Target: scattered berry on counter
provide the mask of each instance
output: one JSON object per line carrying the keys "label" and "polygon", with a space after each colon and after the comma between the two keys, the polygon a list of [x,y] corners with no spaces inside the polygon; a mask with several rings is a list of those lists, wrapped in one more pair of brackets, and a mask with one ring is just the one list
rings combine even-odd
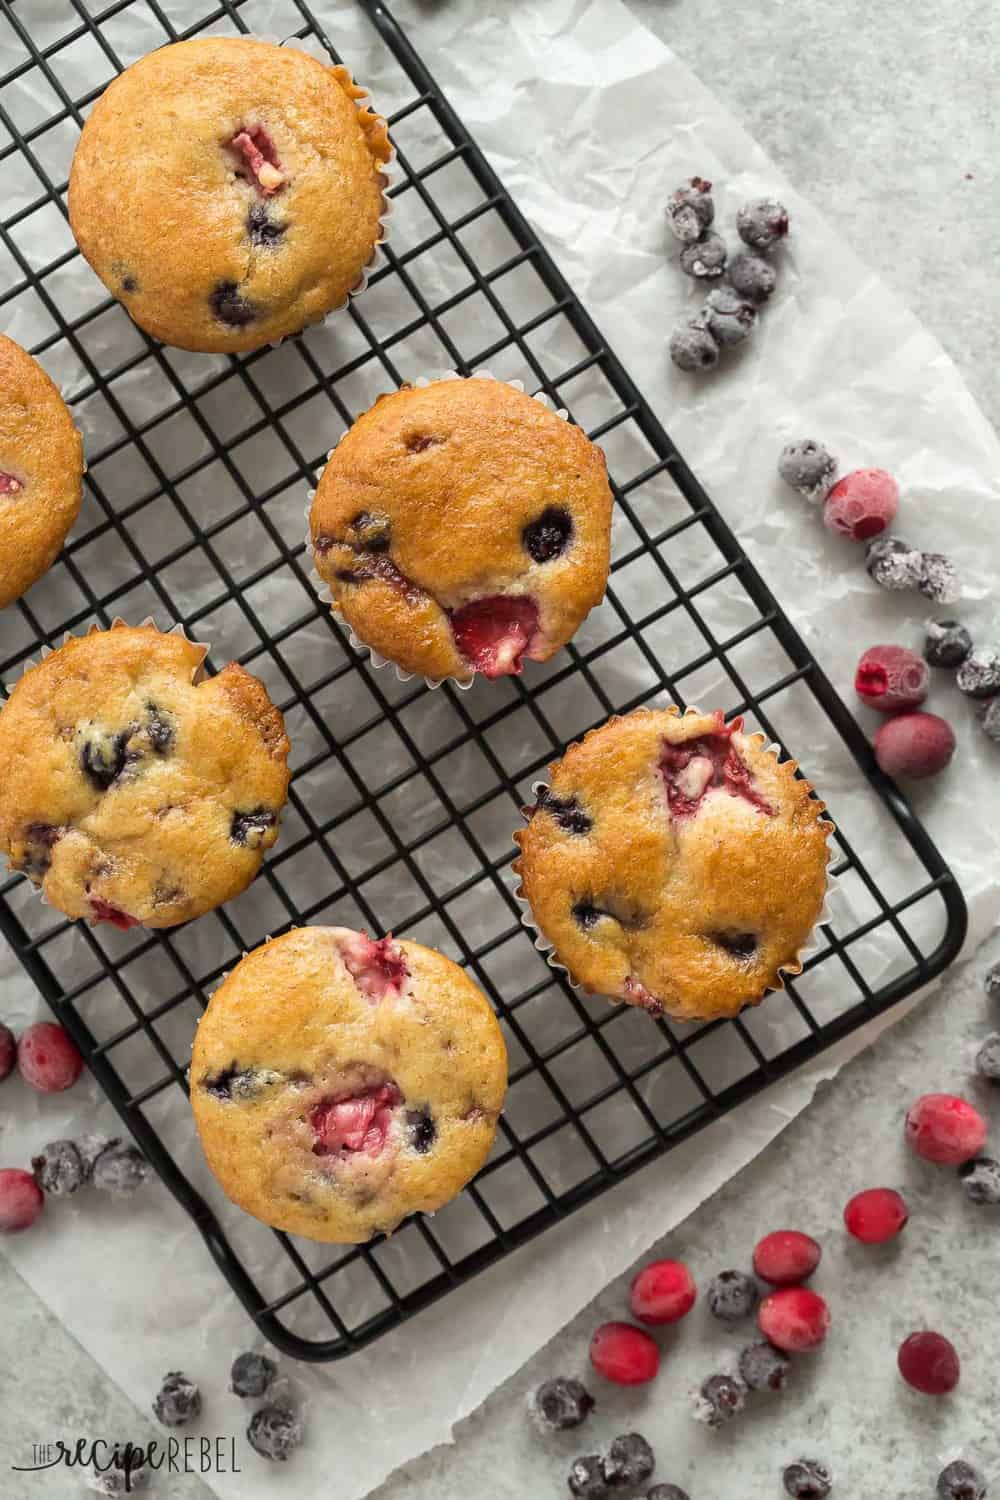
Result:
{"label": "scattered berry on counter", "polygon": [[746,204],[737,213],[737,230],[741,239],[754,250],[764,251],[772,249],[789,231],[789,217],[783,206],[774,199],[762,199]]}
{"label": "scattered berry on counter", "polygon": [[301,1444],[304,1431],[301,1419],[295,1412],[284,1406],[270,1405],[261,1408],[253,1415],[247,1430],[247,1438],[254,1451],[269,1461],[286,1462],[293,1450]]}
{"label": "scattered berry on counter", "polygon": [[1000,1081],[1000,1033],[992,1033],[985,1038],[978,1051],[975,1060],[976,1071],[981,1075],[993,1081]]}
{"label": "scattered berry on counter", "polygon": [[926,699],[931,673],[926,662],[914,652],[903,646],[889,644],[872,646],[860,657],[855,676],[855,690],[859,698],[868,706],[887,713],[915,707]]}
{"label": "scattered berry on counter", "polygon": [[29,1027],[22,1035],[18,1044],[17,1059],[20,1073],[28,1084],[39,1091],[48,1093],[64,1091],[76,1082],[83,1068],[83,1058],[68,1034],[61,1026],[53,1022],[39,1022]]}
{"label": "scattered berry on counter", "polygon": [[667,201],[666,212],[668,226],[677,239],[686,244],[696,241],[714,221],[714,204],[711,194],[712,183],[699,177],[694,178],[671,194]]}
{"label": "scattered berry on counter", "polygon": [[971,1103],[957,1096],[937,1093],[921,1096],[911,1107],[906,1116],[905,1133],[907,1141],[921,1157],[937,1164],[957,1166],[981,1153],[986,1140],[987,1128],[984,1119]]}
{"label": "scattered berry on counter", "polygon": [[935,1492],[937,1500],[984,1500],[988,1492],[986,1480],[978,1470],[964,1460],[957,1460],[948,1464],[938,1477]]}
{"label": "scattered berry on counter", "polygon": [[602,1462],[604,1481],[611,1489],[634,1488],[650,1478],[655,1468],[655,1456],[649,1443],[640,1433],[627,1433],[614,1438]]}
{"label": "scattered berry on counter", "polygon": [[685,245],[680,253],[679,262],[682,270],[694,279],[714,279],[721,276],[726,269],[727,249],[724,239],[713,231],[707,231],[698,239]]}
{"label": "scattered berry on counter", "polygon": [[744,1410],[747,1397],[747,1387],[740,1378],[726,1373],[720,1373],[708,1377],[691,1395],[692,1409],[695,1420],[712,1429],[717,1429]]}
{"label": "scattered berry on counter", "polygon": [[556,1430],[567,1430],[582,1425],[596,1404],[594,1399],[581,1382],[573,1378],[556,1377],[542,1383],[532,1397],[532,1407],[544,1426]]}
{"label": "scattered berry on counter", "polygon": [[32,1157],[31,1165],[37,1183],[46,1194],[53,1196],[71,1196],[86,1182],[85,1168],[75,1141],[67,1139],[60,1139],[46,1145],[39,1154]]}
{"label": "scattered berry on counter", "polygon": [[810,1458],[801,1458],[784,1468],[782,1475],[782,1481],[786,1494],[796,1500],[824,1500],[831,1492],[833,1484],[832,1474],[828,1466],[818,1460]]}
{"label": "scattered berry on counter", "polygon": [[881,587],[891,591],[899,591],[917,589],[924,575],[923,554],[899,537],[879,535],[867,544],[865,565],[869,576]]}
{"label": "scattered berry on counter", "polygon": [[242,1398],[258,1398],[264,1395],[277,1374],[277,1364],[265,1355],[258,1352],[251,1351],[238,1355],[233,1361],[230,1374],[230,1391]]}
{"label": "scattered berry on counter", "polygon": [[735,1322],[750,1316],[756,1307],[759,1297],[758,1288],[751,1277],[737,1270],[725,1270],[714,1277],[709,1284],[706,1296],[707,1304],[712,1315],[724,1322]]}
{"label": "scattered berry on counter", "polygon": [[824,525],[831,533],[856,541],[867,541],[883,533],[895,517],[898,511],[899,491],[895,479],[885,471],[877,468],[855,470],[842,477],[832,488],[826,498],[823,514]]}
{"label": "scattered berry on counter", "polygon": [[822,444],[811,438],[788,444],[783,450],[778,463],[779,474],[783,481],[811,502],[818,503],[824,499],[834,482],[837,471],[837,461]]}
{"label": "scattered berry on counter", "polygon": [[106,1467],[94,1467],[92,1478],[88,1481],[91,1488],[99,1494],[113,1497],[145,1491],[149,1485],[151,1471],[145,1461],[141,1450],[127,1443],[122,1449],[115,1447],[110,1464]]}
{"label": "scattered berry on counter", "polygon": [[679,1261],[664,1259],[649,1264],[638,1273],[632,1282],[630,1294],[630,1305],[633,1316],[640,1322],[651,1325],[672,1324],[686,1316],[696,1301],[697,1289],[689,1268]]}
{"label": "scattered berry on counter", "polygon": [[758,1327],[766,1339],[780,1349],[790,1353],[802,1352],[818,1347],[825,1339],[830,1326],[830,1313],[825,1299],[811,1289],[804,1287],[786,1287],[773,1292],[761,1303],[757,1317]]}
{"label": "scattered berry on counter", "polygon": [[749,251],[741,251],[729,261],[728,274],[728,281],[740,295],[758,302],[766,301],[772,294],[775,288],[777,279],[773,264],[762,255]]}
{"label": "scattered berry on counter", "polygon": [[908,1222],[909,1212],[905,1201],[897,1191],[883,1187],[861,1191],[850,1199],[844,1209],[844,1223],[849,1233],[862,1243],[871,1245],[884,1243],[896,1237]]}
{"label": "scattered berry on counter", "polygon": [[739,1355],[739,1375],[750,1390],[778,1392],[785,1389],[791,1362],[787,1355],[767,1342],[758,1342],[744,1348]]}
{"label": "scattered berry on counter", "polygon": [[97,1159],[108,1146],[121,1144],[119,1139],[93,1133],[88,1133],[76,1139],[74,1143],[80,1156],[83,1169],[85,1182],[91,1182],[93,1169]]}
{"label": "scattered berry on counter", "polygon": [[873,746],[876,759],[883,772],[895,778],[921,779],[938,774],[949,765],[956,747],[956,738],[950,725],[941,716],[921,711],[911,711],[890,718],[880,726],[874,738]]}
{"label": "scattered berry on counter", "polygon": [[590,1359],[595,1371],[614,1383],[624,1385],[636,1385],[645,1383],[654,1378],[659,1368],[660,1356],[659,1348],[648,1333],[629,1324],[621,1322],[610,1322],[600,1326],[595,1332],[590,1342]]}
{"label": "scattered berry on counter", "polygon": [[958,1385],[960,1377],[960,1361],[956,1350],[949,1340],[939,1333],[928,1331],[912,1333],[900,1346],[897,1357],[898,1368],[904,1380],[914,1388],[927,1395],[941,1395],[949,1393]]}
{"label": "scattered berry on counter", "polygon": [[994,742],[1000,742],[1000,696],[987,700],[981,700],[977,706],[977,712],[980,724],[985,734]]}
{"label": "scattered berry on counter", "polygon": [[669,347],[670,356],[675,365],[686,372],[693,372],[711,369],[719,362],[719,346],[701,318],[696,317],[678,326],[671,336]]}
{"label": "scattered berry on counter", "polygon": [[201,1397],[199,1387],[180,1371],[173,1371],[166,1375],[152,1405],[153,1413],[163,1425],[169,1427],[181,1426],[197,1417],[201,1410]]}
{"label": "scattered berry on counter", "polygon": [[16,1040],[11,1030],[0,1021],[0,1082],[7,1078],[15,1066],[17,1051]]}
{"label": "scattered berry on counter", "polygon": [[689,1500],[688,1493],[672,1483],[657,1484],[648,1492],[646,1500]]}
{"label": "scattered berry on counter", "polygon": [[756,1275],[763,1280],[777,1286],[796,1285],[808,1279],[818,1267],[822,1254],[822,1249],[818,1242],[802,1232],[793,1230],[778,1230],[758,1241],[753,1254],[753,1268]]}
{"label": "scattered berry on counter", "polygon": [[91,1180],[94,1186],[115,1196],[122,1197],[130,1196],[145,1182],[151,1171],[150,1163],[135,1146],[113,1141],[100,1152],[94,1162],[91,1173]]}
{"label": "scattered berry on counter", "polygon": [[924,658],[931,667],[955,669],[963,663],[973,648],[972,635],[961,622],[951,619],[931,619],[925,627]]}
{"label": "scattered berry on counter", "polygon": [[992,1158],[982,1156],[974,1158],[960,1166],[958,1170],[964,1191],[971,1202],[980,1205],[993,1205],[1000,1204],[1000,1163]]}
{"label": "scattered berry on counter", "polygon": [[756,326],[758,315],[756,305],[729,287],[720,286],[708,294],[702,313],[707,329],[720,346],[727,347],[738,345],[748,338]]}
{"label": "scattered berry on counter", "polygon": [[968,696],[979,699],[991,698],[1000,693],[1000,653],[992,649],[974,649],[957,670],[956,683],[960,691]]}
{"label": "scattered berry on counter", "polygon": [[984,974],[983,983],[984,991],[989,999],[1000,1001],[1000,960],[991,966]]}
{"label": "scattered berry on counter", "polygon": [[32,1174],[19,1169],[0,1169],[0,1234],[20,1232],[29,1228],[36,1220],[42,1209],[44,1201],[43,1194]]}
{"label": "scattered berry on counter", "polygon": [[918,586],[922,593],[936,603],[946,604],[955,602],[962,594],[957,570],[953,562],[941,553],[924,552],[922,556],[922,576]]}
{"label": "scattered berry on counter", "polygon": [[571,1494],[581,1500],[607,1500],[609,1491],[604,1479],[602,1457],[596,1453],[579,1457],[572,1464],[566,1481]]}

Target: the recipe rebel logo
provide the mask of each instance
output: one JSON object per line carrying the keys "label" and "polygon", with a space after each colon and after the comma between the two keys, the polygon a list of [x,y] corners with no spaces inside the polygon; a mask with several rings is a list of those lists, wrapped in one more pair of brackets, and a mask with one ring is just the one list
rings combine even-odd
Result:
{"label": "the recipe rebel logo", "polygon": [[43,1472],[61,1468],[86,1470],[97,1480],[112,1471],[119,1480],[119,1487],[106,1493],[124,1494],[148,1488],[157,1473],[240,1473],[235,1436],[169,1438],[164,1441],[154,1439],[146,1444],[82,1437],[30,1443],[29,1462],[11,1464],[11,1470],[18,1472]]}

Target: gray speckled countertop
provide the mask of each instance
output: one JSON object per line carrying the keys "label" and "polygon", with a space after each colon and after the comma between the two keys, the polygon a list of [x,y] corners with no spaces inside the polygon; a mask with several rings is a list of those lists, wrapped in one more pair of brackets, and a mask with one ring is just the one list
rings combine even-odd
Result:
{"label": "gray speckled countertop", "polygon": [[[936,996],[849,1067],[777,1141],[661,1246],[661,1252],[689,1259],[701,1279],[724,1263],[744,1264],[758,1232],[798,1219],[807,1205],[810,1226],[827,1231],[827,1285],[835,1290],[839,1337],[776,1407],[763,1407],[727,1433],[705,1434],[687,1416],[681,1392],[732,1346],[700,1309],[666,1355],[662,1378],[644,1394],[603,1393],[590,1435],[598,1442],[630,1426],[644,1429],[661,1454],[658,1477],[683,1483],[694,1500],[738,1500],[779,1494],[776,1467],[800,1449],[825,1453],[838,1472],[837,1495],[921,1498],[945,1459],[974,1447],[991,1473],[1000,1474],[998,1342],[1000,1315],[985,1290],[995,1282],[994,1232],[949,1181],[902,1157],[897,1125],[905,1100],[928,1089],[963,1086],[968,1048],[988,1023],[978,973],[1000,948],[995,941]],[[736,7],[731,0],[627,0],[635,14],[670,44],[937,335],[995,425],[1000,419],[1000,392],[994,379],[1000,333],[993,248],[1000,239],[1000,137],[995,106],[1000,8],[946,0],[763,0]],[[623,1286],[613,1285],[458,1430],[456,1443],[407,1465],[376,1492],[380,1500],[559,1496],[579,1439],[541,1440],[524,1421],[524,1393],[552,1372],[581,1370],[591,1328],[624,1309]],[[145,1421],[0,1259],[4,1359],[0,1360],[0,1494],[11,1499],[79,1492],[55,1476],[12,1475],[6,1465],[33,1432],[126,1429],[138,1439]],[[838,1230],[839,1208],[858,1183],[858,1166],[875,1138],[885,1174],[905,1185],[919,1217],[901,1253],[861,1255]],[[948,1330],[962,1350],[968,1377],[954,1400],[934,1406],[908,1393],[892,1376],[893,1349],[903,1333],[926,1322]],[[209,1493],[195,1476],[173,1481],[167,1493],[182,1500]],[[276,1489],[298,1494],[289,1471],[276,1476]]]}

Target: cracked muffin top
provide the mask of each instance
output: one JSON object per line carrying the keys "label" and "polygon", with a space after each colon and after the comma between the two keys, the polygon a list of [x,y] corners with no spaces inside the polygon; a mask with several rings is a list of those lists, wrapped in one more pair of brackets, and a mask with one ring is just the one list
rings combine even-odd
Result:
{"label": "cracked muffin top", "polygon": [[13,602],[44,574],[56,558],[81,506],[83,467],[82,441],[58,390],[41,366],[19,344],[0,334],[0,609]]}
{"label": "cracked muffin top", "polygon": [[287,796],[289,747],[281,715],[258,680],[234,662],[212,678],[201,675],[206,648],[150,625],[131,627],[116,623],[111,629],[68,640],[22,676],[0,714],[0,850],[66,915],[120,926],[168,927],[202,914],[240,893],[258,873],[264,852],[277,838],[279,814]]}
{"label": "cracked muffin top", "polygon": [[143,57],[111,83],[90,114],[77,146],[69,182],[69,214],[80,249],[106,286],[144,330],[172,346],[201,351],[246,351],[295,332],[341,305],[359,284],[381,235],[385,165],[392,154],[384,120],[357,101],[364,96],[344,68],[327,66],[303,51],[246,38],[213,37],[174,43]]}
{"label": "cracked muffin top", "polygon": [[808,782],[795,777],[796,764],[766,752],[764,735],[742,733],[742,719],[726,724],[721,714],[638,709],[590,732],[550,767],[551,784],[526,813],[528,827],[514,835],[522,850],[515,867],[535,922],[575,982],[594,992],[688,1021],[732,1015],[801,970],[798,956],[824,907],[830,825]]}
{"label": "cracked muffin top", "polygon": [[609,568],[612,497],[603,453],[582,431],[521,390],[490,378],[446,379],[380,397],[340,440],[322,474],[311,509],[311,537],[317,570],[330,589],[334,607],[365,644],[406,671],[433,679],[469,680],[478,671],[489,677],[521,672],[524,658],[545,661],[567,642],[604,593]]}
{"label": "cracked muffin top", "polygon": [[230,1199],[267,1224],[320,1241],[354,1244],[393,1230],[409,1213],[434,1211],[455,1196],[484,1163],[492,1144],[507,1085],[507,1059],[502,1033],[489,1003],[467,974],[444,955],[417,943],[388,937],[377,941],[349,929],[312,927],[293,930],[246,955],[213,996],[197,1030],[190,1073],[191,1106],[207,1162]]}

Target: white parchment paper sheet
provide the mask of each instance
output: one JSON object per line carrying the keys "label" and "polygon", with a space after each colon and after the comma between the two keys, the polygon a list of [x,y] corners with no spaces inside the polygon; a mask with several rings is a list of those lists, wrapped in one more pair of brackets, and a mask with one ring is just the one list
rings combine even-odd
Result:
{"label": "white parchment paper sheet", "polygon": [[[990,630],[985,581],[994,570],[1000,445],[939,346],[863,266],[696,79],[613,0],[551,0],[490,15],[474,0],[429,6],[405,0],[398,8],[429,64],[846,698],[859,651],[877,639],[918,640],[923,601],[877,594],[853,549],[826,536],[813,513],[773,479],[776,452],[792,435],[818,435],[840,453],[843,465],[882,464],[898,474],[905,498],[899,530],[956,558],[968,582],[961,611],[981,638]],[[284,1472],[265,1467],[243,1446],[243,1474],[206,1477],[221,1496],[275,1495],[360,1497],[403,1460],[437,1442],[599,1289],[761,1149],[809,1100],[816,1085],[889,1023],[881,1022],[706,1132],[346,1365],[295,1372],[309,1399],[309,1441]],[[207,1396],[202,1432],[239,1432],[246,1413],[225,1391],[229,1361],[253,1334],[182,1212],[157,1185],[129,1206],[55,1205],[35,1232],[2,1244],[23,1275],[137,1403],[147,1406],[164,1370],[182,1367],[198,1377]],[[666,332],[698,294],[674,266],[659,207],[667,190],[696,172],[716,180],[720,225],[729,232],[737,205],[751,195],[778,192],[792,212],[793,237],[781,261],[781,288],[753,343],[703,383],[679,375],[664,357]],[[966,890],[975,940],[996,920],[998,835],[995,819],[980,816],[995,800],[996,754],[955,692],[939,684],[932,704],[956,719],[961,742],[954,768],[916,800]],[[91,1083],[63,1099],[39,1099],[13,1080],[4,1086],[0,1159],[19,1164],[46,1138],[115,1124]],[[871,799],[853,783],[820,717],[807,708],[790,737],[845,823],[862,819]],[[318,13],[383,108],[395,102],[349,6],[318,5]],[[5,1017],[20,1025],[43,1009],[9,955],[3,963]],[[259,31],[287,33],[288,7],[261,3],[246,12]],[[196,1180],[205,1179],[188,1123],[176,1113],[168,1123]],[[160,38],[128,33],[125,14],[120,42],[130,60]],[[185,25],[198,6],[172,0],[171,19]],[[896,850],[888,838],[881,873],[891,888]],[[690,698],[710,704],[713,681],[700,679]],[[870,981],[881,973],[877,944],[868,955]],[[29,339],[16,311],[5,332]],[[780,998],[772,1001],[768,1025],[781,1028]],[[72,389],[74,370],[53,371]]]}

